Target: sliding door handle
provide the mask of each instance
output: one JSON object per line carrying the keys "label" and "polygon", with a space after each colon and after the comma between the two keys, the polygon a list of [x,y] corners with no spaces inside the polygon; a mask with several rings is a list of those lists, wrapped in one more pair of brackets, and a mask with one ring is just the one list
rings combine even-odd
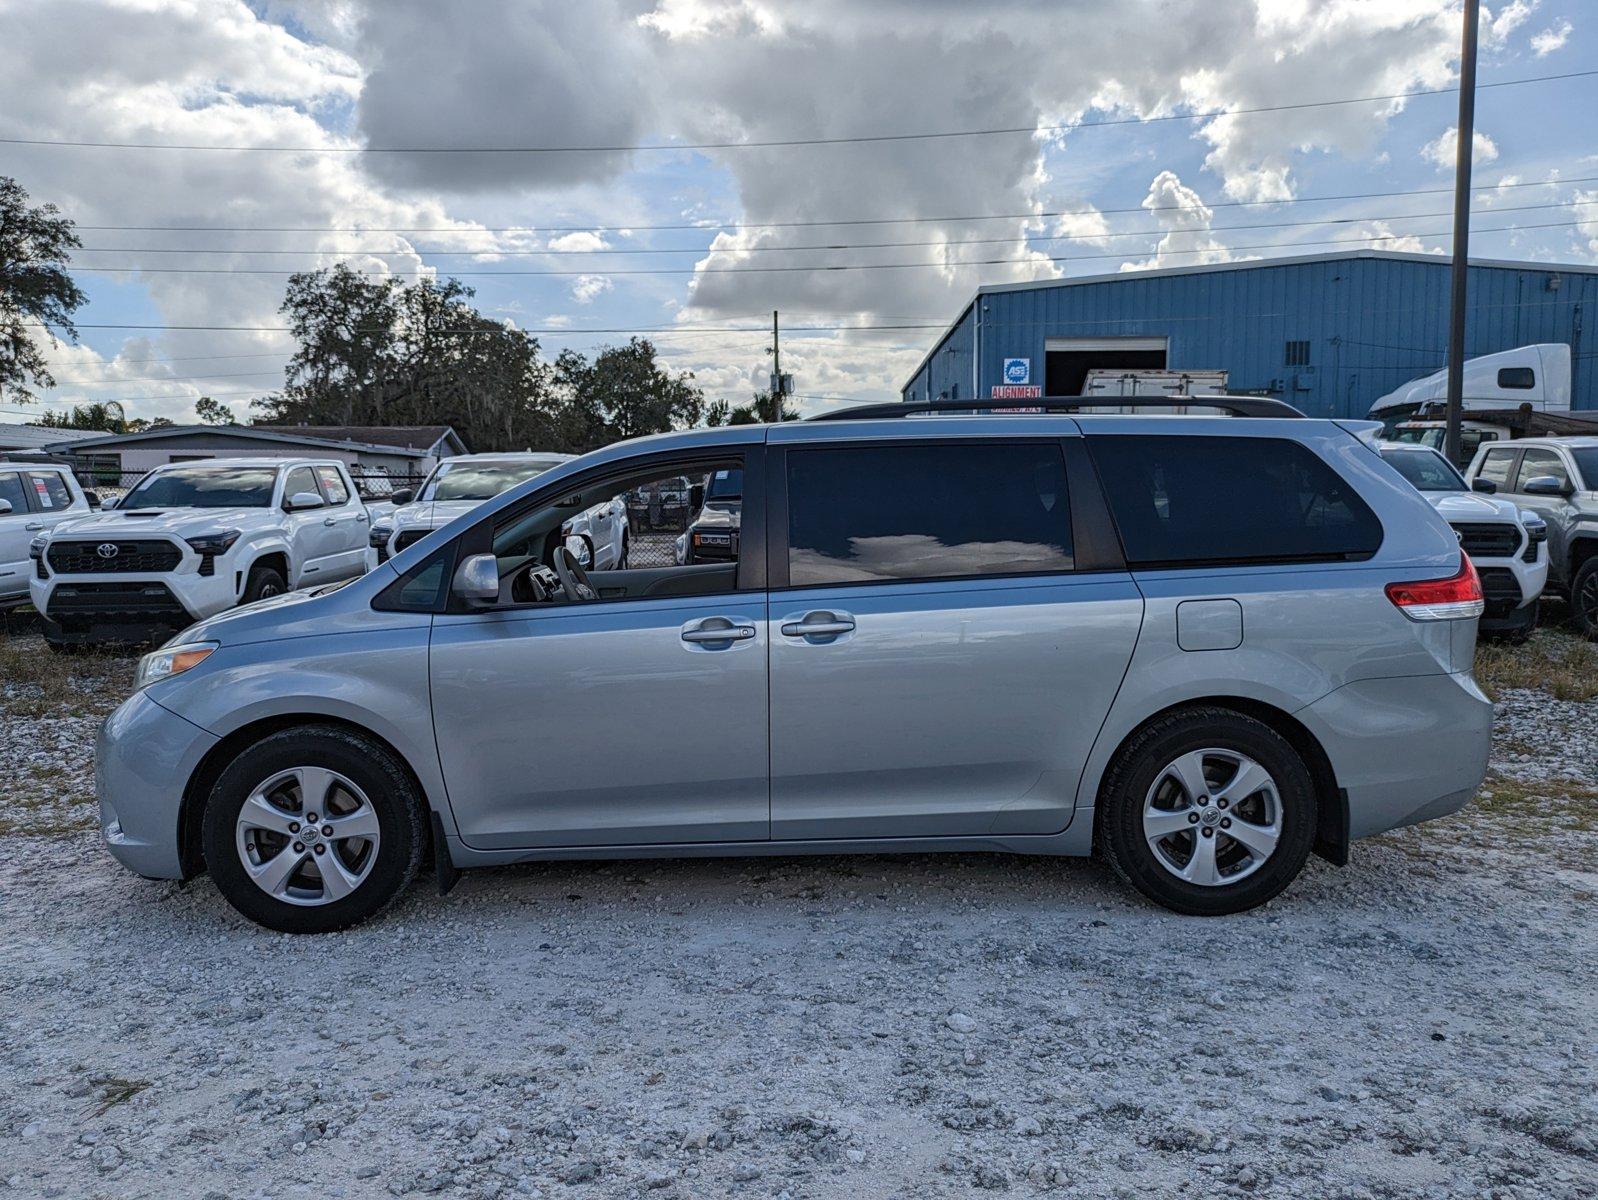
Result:
{"label": "sliding door handle", "polygon": [[783,635],[790,638],[827,638],[836,637],[853,631],[856,627],[854,619],[847,613],[820,610],[807,613],[797,621],[783,623],[780,628]]}

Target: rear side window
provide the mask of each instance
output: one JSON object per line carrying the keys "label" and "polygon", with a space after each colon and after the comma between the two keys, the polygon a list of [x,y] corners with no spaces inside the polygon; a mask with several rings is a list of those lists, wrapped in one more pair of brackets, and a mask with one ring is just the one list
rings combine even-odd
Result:
{"label": "rear side window", "polygon": [[1382,541],[1381,524],[1366,504],[1333,469],[1305,447],[1289,440],[1249,437],[1113,436],[1087,438],[1131,566],[1158,566],[1363,559],[1374,553]]}
{"label": "rear side window", "polygon": [[1512,448],[1490,450],[1486,456],[1477,477],[1497,484],[1502,487],[1506,486],[1516,450]]}
{"label": "rear side window", "polygon": [[28,473],[29,482],[37,497],[40,509],[47,511],[59,510],[69,507],[72,502],[71,492],[59,473],[52,471]]}
{"label": "rear side window", "polygon": [[922,444],[792,450],[787,454],[789,583],[794,586],[1065,572],[1074,566],[1064,458],[1057,442],[1019,444]]}
{"label": "rear side window", "polygon": [[349,498],[349,493],[337,468],[329,466],[316,468],[316,474],[323,487],[323,492],[330,504],[339,505],[346,503]]}
{"label": "rear side window", "polygon": [[1533,389],[1536,385],[1534,369],[1530,367],[1510,367],[1500,369],[1497,373],[1497,382],[1499,387],[1505,389]]}

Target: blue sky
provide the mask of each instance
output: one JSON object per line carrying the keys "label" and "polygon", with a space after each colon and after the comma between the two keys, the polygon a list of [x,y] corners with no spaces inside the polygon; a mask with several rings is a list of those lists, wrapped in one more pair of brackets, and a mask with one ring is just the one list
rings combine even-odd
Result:
{"label": "blue sky", "polygon": [[[61,383],[45,404],[115,396],[133,416],[185,418],[201,393],[236,407],[278,384],[290,342],[274,329],[286,271],[349,261],[365,270],[459,274],[484,311],[541,333],[548,354],[626,338],[581,329],[651,330],[665,357],[721,397],[744,399],[768,370],[765,329],[774,306],[784,310],[784,361],[808,411],[853,399],[887,399],[977,284],[1335,248],[1325,242],[1446,250],[1449,208],[1447,193],[1309,203],[1307,197],[1450,187],[1455,95],[1242,116],[979,138],[778,148],[556,155],[288,154],[248,147],[619,145],[751,141],[1107,121],[1449,87],[1455,78],[1459,13],[1450,0],[1262,0],[1246,3],[1002,0],[978,11],[944,0],[778,4],[757,0],[606,0],[473,5],[473,17],[423,0],[151,4],[0,1],[0,40],[18,49],[0,87],[0,137],[242,147],[220,152],[10,145],[4,170],[85,226],[77,264],[147,270],[78,276],[89,295],[81,345],[52,350]],[[1598,75],[1480,92],[1476,256],[1590,262],[1598,259]],[[1481,82],[1598,69],[1598,50],[1576,2],[1517,0],[1485,9]],[[907,262],[904,270],[753,273],[751,266]],[[741,229],[706,222],[811,222],[917,216],[917,223]],[[1081,215],[980,221],[953,218],[1069,210]],[[517,270],[582,272],[580,277],[476,274]]]}

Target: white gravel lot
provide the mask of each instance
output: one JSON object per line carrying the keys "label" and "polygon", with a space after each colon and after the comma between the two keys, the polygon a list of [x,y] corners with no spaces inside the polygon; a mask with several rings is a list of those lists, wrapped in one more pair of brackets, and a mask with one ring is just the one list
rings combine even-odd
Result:
{"label": "white gravel lot", "polygon": [[[142,882],[114,865],[91,833],[86,761],[97,716],[21,717],[33,685],[4,684],[0,757],[10,816],[0,878],[0,1197],[356,1197],[439,1193],[451,1197],[927,1197],[991,1190],[1069,1196],[1590,1197],[1598,1193],[1598,701],[1559,701],[1538,690],[1504,691],[1490,797],[1445,821],[1358,844],[1345,870],[1315,860],[1285,896],[1251,915],[1207,922],[1148,907],[1093,863],[964,856],[561,864],[470,874],[443,900],[427,879],[372,926],[317,939],[271,935],[238,919],[205,879],[186,887]],[[115,703],[122,666],[102,664],[96,712]]]}

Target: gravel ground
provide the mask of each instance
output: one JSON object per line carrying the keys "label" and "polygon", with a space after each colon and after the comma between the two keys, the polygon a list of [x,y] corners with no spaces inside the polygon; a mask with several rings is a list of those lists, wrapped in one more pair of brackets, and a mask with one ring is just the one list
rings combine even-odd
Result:
{"label": "gravel ground", "polygon": [[[1254,914],[1214,922],[1175,916],[1142,904],[1095,863],[957,856],[564,864],[469,874],[446,900],[424,883],[370,927],[311,940],[269,934],[240,920],[204,879],[186,888],[140,881],[114,865],[91,833],[88,760],[95,723],[127,687],[128,661],[48,662],[34,639],[11,639],[0,701],[8,847],[0,867],[0,1195],[86,1197],[550,1196],[919,1197],[993,1191],[1080,1196],[1589,1197],[1598,1192],[1598,933],[1598,700],[1558,700],[1540,689],[1502,688],[1492,777],[1479,802],[1457,817],[1358,844],[1346,869],[1314,861],[1285,896]],[[1543,633],[1526,654],[1558,652],[1568,639]],[[57,694],[76,715],[36,715]]]}

